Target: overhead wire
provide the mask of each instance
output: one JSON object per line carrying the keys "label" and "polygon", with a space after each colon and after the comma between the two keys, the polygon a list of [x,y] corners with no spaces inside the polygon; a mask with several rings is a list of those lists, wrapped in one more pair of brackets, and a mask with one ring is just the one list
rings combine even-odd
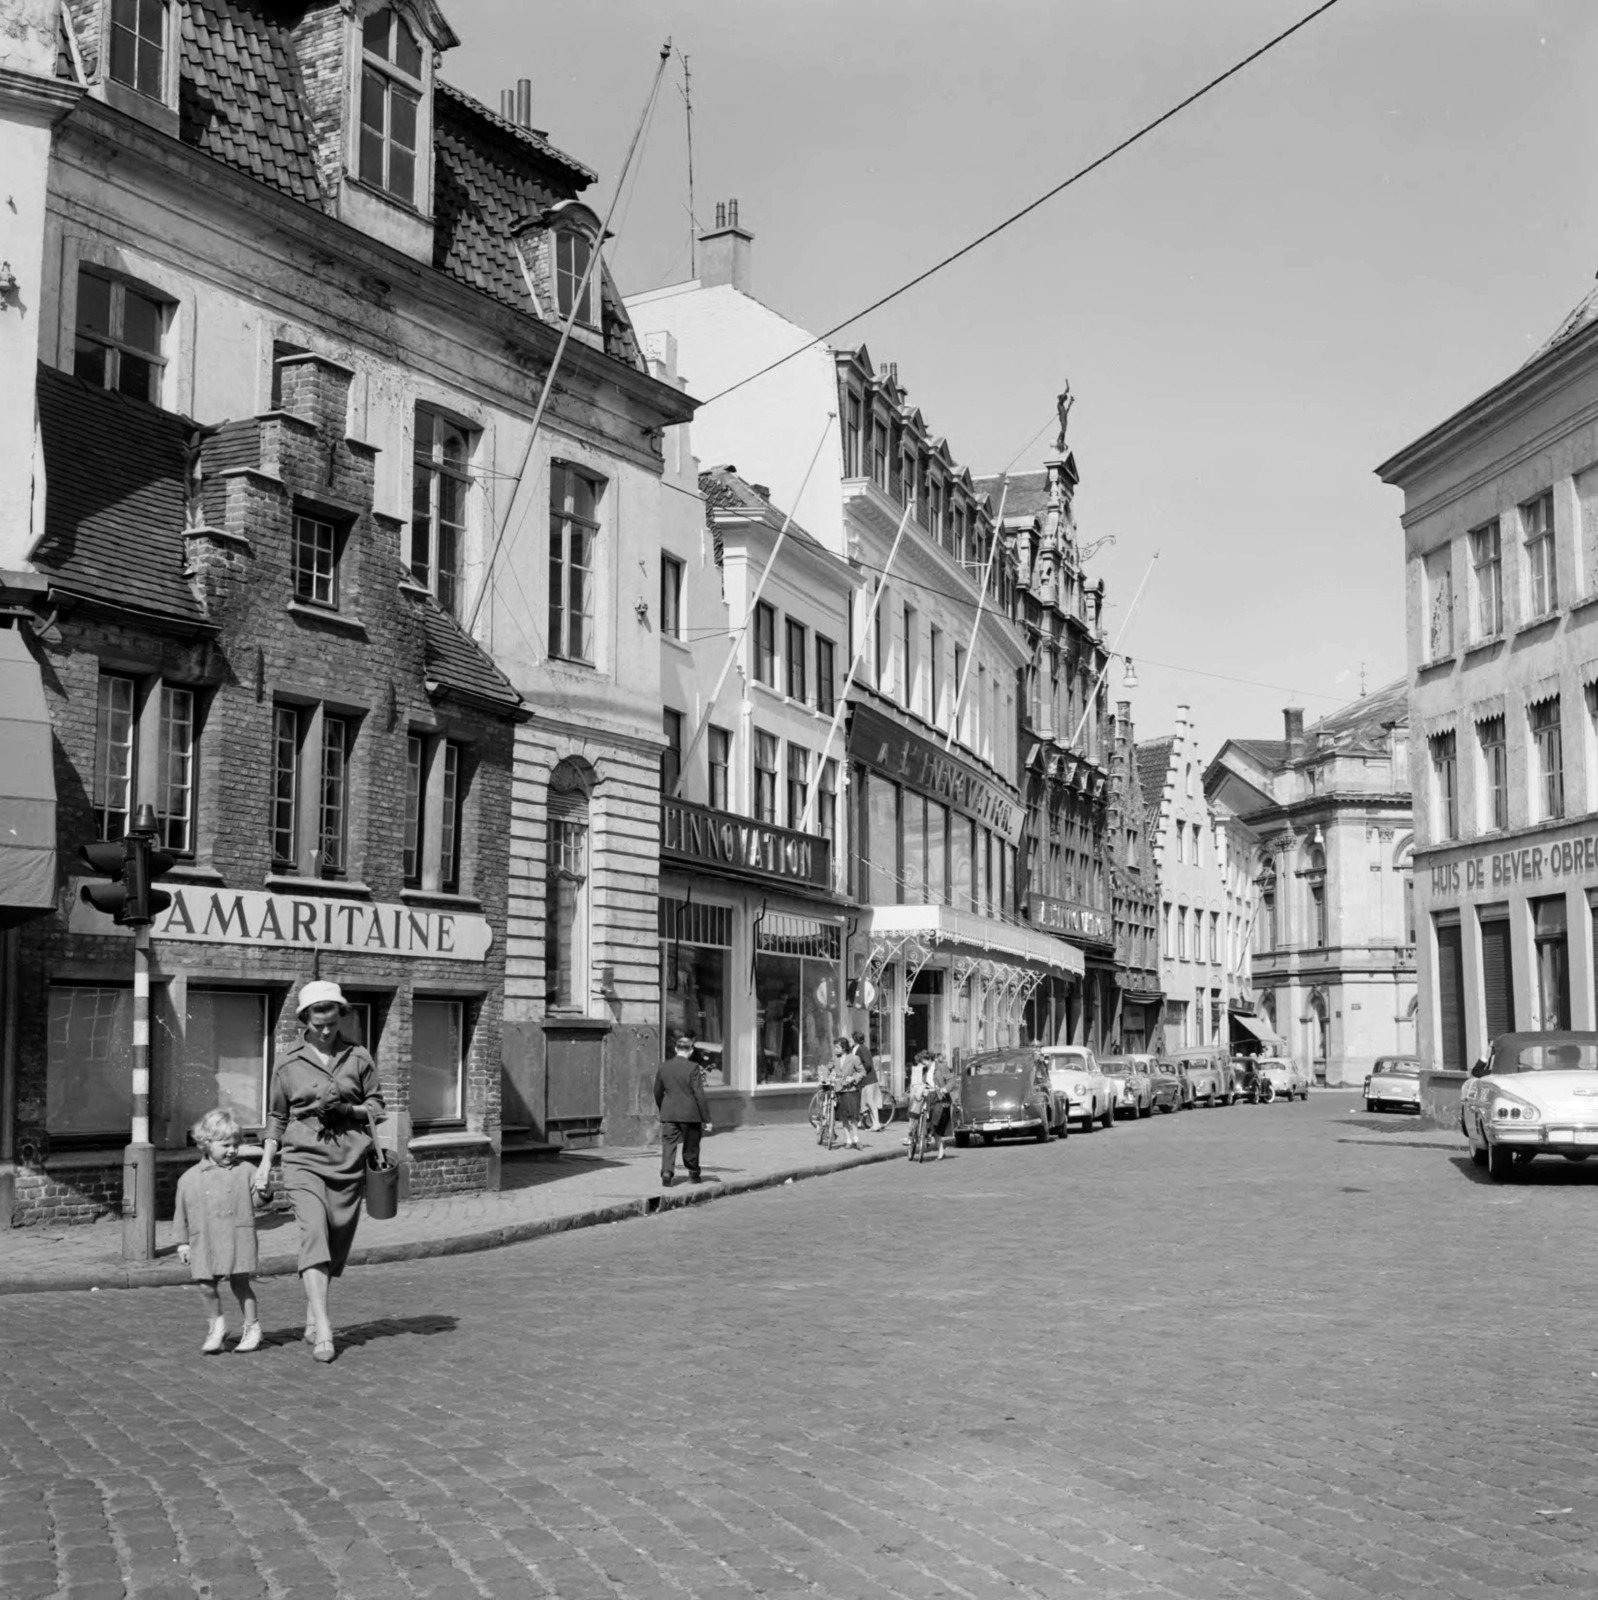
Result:
{"label": "overhead wire", "polygon": [[1221,73],[1029,203],[928,268],[805,343],[701,402],[701,410],[792,360],[917,287],[1000,234],[1143,139],[1278,46],[1335,6],[1340,0],[1326,0]]}

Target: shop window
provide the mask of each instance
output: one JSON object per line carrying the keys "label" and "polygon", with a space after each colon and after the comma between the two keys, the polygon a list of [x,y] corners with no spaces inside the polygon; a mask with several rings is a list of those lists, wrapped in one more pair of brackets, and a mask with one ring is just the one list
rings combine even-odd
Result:
{"label": "shop window", "polygon": [[551,464],[551,483],[548,640],[550,652],[556,659],[592,666],[596,659],[594,616],[596,550],[603,483],[566,464],[557,462]]}
{"label": "shop window", "polygon": [[757,602],[755,609],[753,632],[753,669],[755,681],[773,688],[776,684],[776,657],[775,653],[776,615],[774,608],[764,602]]}
{"label": "shop window", "polygon": [[787,747],[787,826],[791,829],[799,829],[803,826],[808,805],[811,776],[811,751],[790,742]]}
{"label": "shop window", "polygon": [[785,621],[785,653],[786,693],[789,698],[801,704],[807,700],[807,644],[808,632],[804,625],[790,618]]}
{"label": "shop window", "polygon": [[1482,991],[1488,1040],[1515,1029],[1514,983],[1511,926],[1506,907],[1500,906],[1480,910],[1479,925],[1482,963]]}
{"label": "shop window", "polygon": [[155,808],[161,846],[177,855],[192,856],[195,848],[195,784],[197,740],[197,698],[194,690],[158,681],[147,685],[126,674],[102,673],[97,688],[96,737],[92,800],[97,836],[105,840],[122,838],[136,803],[145,799]]}
{"label": "shop window", "polygon": [[335,610],[339,602],[338,561],[343,531],[337,524],[324,518],[304,513],[296,513],[293,526],[292,559],[293,598],[302,603]]}
{"label": "shop window", "polygon": [[594,274],[589,271],[594,245],[587,234],[574,228],[564,228],[557,232],[555,239],[555,274],[558,312],[562,318],[573,317],[575,323],[590,327],[597,326]]}
{"label": "shop window", "polygon": [[670,798],[676,794],[681,775],[683,748],[683,713],[671,708],[663,708],[662,716],[665,745],[661,755],[661,792],[663,797]]}
{"label": "shop window", "polygon": [[1554,538],[1553,501],[1552,492],[1547,492],[1519,507],[1524,541],[1528,601],[1531,619],[1547,615],[1557,609],[1559,590]]}
{"label": "shop window", "polygon": [[906,789],[901,800],[901,824],[904,900],[909,903],[926,903],[926,832],[925,823],[926,801],[922,795]]}
{"label": "shop window", "polygon": [[841,955],[841,933],[838,925],[807,917],[768,913],[756,919],[754,928],[757,1037],[756,1087],[816,1082],[831,1053],[831,1044],[838,1027],[838,965]]}
{"label": "shop window", "polygon": [[1478,641],[1494,638],[1503,632],[1503,603],[1500,523],[1494,520],[1470,532],[1469,539],[1473,589],[1475,636]]}
{"label": "shop window", "polygon": [[158,1098],[167,1146],[180,1146],[186,1141],[188,1129],[208,1110],[219,1107],[229,1110],[244,1128],[259,1128],[265,1123],[265,1099],[271,1052],[268,995],[261,992],[202,987],[191,983],[187,986],[185,1022],[176,1070],[169,1075]]}
{"label": "shop window", "polygon": [[1479,825],[1483,831],[1502,831],[1508,827],[1508,772],[1504,716],[1486,718],[1476,724],[1481,758],[1481,813]]}
{"label": "shop window", "polygon": [[868,773],[866,779],[867,805],[867,861],[869,866],[867,897],[871,903],[890,905],[899,902],[900,861],[899,791],[891,781],[875,773]]}
{"label": "shop window", "polygon": [[460,604],[460,578],[466,540],[474,437],[468,430],[428,407],[416,408],[413,459],[413,504],[410,567],[413,577],[430,589],[445,610],[458,617]]}
{"label": "shop window", "polygon": [[726,1052],[726,1025],[732,949],[733,911],[727,907],[663,897],[659,903],[659,934],[661,950],[661,1039],[668,1042],[685,1032],[695,1039],[694,1058],[704,1070],[707,1087],[729,1086],[732,1068]]}
{"label": "shop window", "polygon": [[722,811],[729,811],[729,778],[731,754],[731,736],[728,730],[711,725],[708,731],[708,765],[709,787],[708,802],[711,808]]}
{"label": "shop window", "polygon": [[589,920],[589,795],[582,775],[573,762],[562,762],[551,776],[548,800],[545,953],[546,1005],[553,1010],[585,1012],[588,1006]]}
{"label": "shop window", "polygon": [[464,1118],[464,1085],[466,1050],[466,1009],[463,1001],[447,999],[415,998],[412,1008],[412,1039],[409,1108],[413,1124],[419,1128],[461,1122]]}
{"label": "shop window", "polygon": [[363,28],[363,55],[361,84],[358,170],[360,179],[409,206],[416,204],[419,108],[423,97],[423,63],[421,46],[404,20],[390,7],[384,7],[367,16]]}
{"label": "shop window", "polygon": [[1529,715],[1534,757],[1533,786],[1533,801],[1539,821],[1553,820],[1564,816],[1564,791],[1559,696],[1554,696],[1531,706]]}
{"label": "shop window", "polygon": [[1531,900],[1530,905],[1533,916],[1535,941],[1538,1005],[1538,1028],[1542,1031],[1569,1030],[1571,1021],[1566,898],[1562,895]]}
{"label": "shop window", "polygon": [[128,1069],[132,1048],[132,987],[51,985],[48,994],[46,1126],[53,1139],[103,1136],[128,1137],[132,1110],[131,1081]]}
{"label": "shop window", "polygon": [[926,819],[926,898],[929,903],[942,906],[948,903],[948,812],[946,806],[928,799]]}
{"label": "shop window", "polygon": [[169,304],[142,287],[85,267],[78,273],[74,365],[74,374],[90,384],[154,404],[161,402],[165,359],[163,345]]}
{"label": "shop window", "polygon": [[1457,770],[1456,763],[1456,736],[1452,731],[1432,736],[1428,741],[1431,763],[1434,839],[1450,840],[1458,837]]}
{"label": "shop window", "polygon": [[753,807],[755,820],[774,825],[777,820],[777,801],[779,741],[776,736],[756,730],[753,743]]}
{"label": "shop window", "polygon": [[815,642],[816,682],[816,708],[821,715],[831,717],[836,711],[835,650],[833,641],[817,634]]}
{"label": "shop window", "polygon": [[684,563],[669,554],[662,553],[661,562],[660,624],[662,637],[682,640],[682,607],[684,572]]}

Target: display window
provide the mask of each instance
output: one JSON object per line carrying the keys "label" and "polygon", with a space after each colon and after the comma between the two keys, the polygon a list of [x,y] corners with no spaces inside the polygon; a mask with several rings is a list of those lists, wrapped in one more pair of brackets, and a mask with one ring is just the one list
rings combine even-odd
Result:
{"label": "display window", "polygon": [[832,1043],[838,1031],[838,971],[841,954],[841,930],[837,924],[806,917],[769,913],[755,919],[756,1087],[773,1087],[817,1082],[823,1066],[830,1060]]}
{"label": "display window", "polygon": [[661,957],[661,1031],[663,1051],[680,1033],[692,1034],[696,1044],[694,1059],[703,1067],[707,1087],[726,1087],[732,1082],[732,1064],[726,1053],[727,998],[732,952],[733,908],[664,898],[658,903]]}
{"label": "display window", "polygon": [[160,1101],[167,1145],[181,1145],[189,1128],[208,1111],[219,1107],[230,1111],[242,1126],[255,1129],[264,1126],[266,1081],[270,1062],[269,999],[264,992],[202,987],[192,984],[187,987],[185,1025],[174,1071],[168,1075]]}

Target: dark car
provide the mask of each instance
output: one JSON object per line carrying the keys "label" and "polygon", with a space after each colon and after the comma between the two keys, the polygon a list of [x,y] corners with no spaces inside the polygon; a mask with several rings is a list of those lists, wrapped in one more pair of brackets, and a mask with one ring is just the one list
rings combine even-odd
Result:
{"label": "dark car", "polygon": [[1047,1066],[1034,1048],[1024,1047],[986,1052],[966,1060],[954,1090],[954,1119],[956,1144],[964,1147],[977,1135],[989,1142],[997,1138],[1023,1135],[1045,1143],[1056,1128],[1069,1128],[1050,1086]]}

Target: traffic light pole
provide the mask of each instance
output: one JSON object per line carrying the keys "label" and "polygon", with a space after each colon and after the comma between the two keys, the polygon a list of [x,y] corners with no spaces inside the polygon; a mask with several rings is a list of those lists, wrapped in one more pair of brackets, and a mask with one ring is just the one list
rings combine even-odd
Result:
{"label": "traffic light pole", "polygon": [[131,1137],[124,1156],[122,1219],[122,1254],[124,1261],[147,1263],[155,1258],[155,1160],[150,1135],[150,1029],[150,930],[148,922],[135,926],[132,1038],[132,1102]]}

